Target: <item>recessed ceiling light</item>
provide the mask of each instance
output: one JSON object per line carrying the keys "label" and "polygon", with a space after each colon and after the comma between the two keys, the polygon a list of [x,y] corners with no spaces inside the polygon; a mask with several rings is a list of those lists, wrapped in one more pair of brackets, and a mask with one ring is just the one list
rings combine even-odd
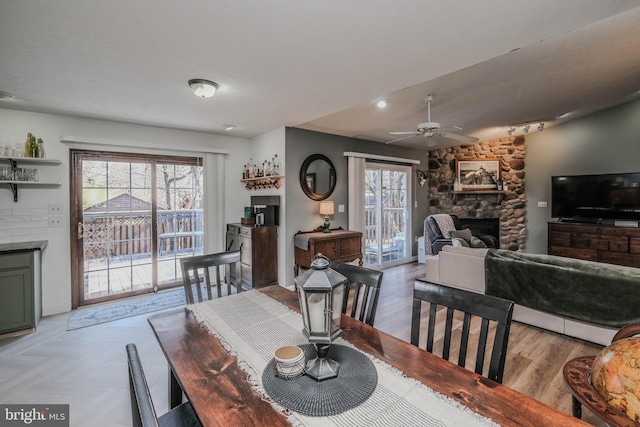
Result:
{"label": "recessed ceiling light", "polygon": [[192,79],[187,82],[192,89],[195,95],[205,98],[212,97],[215,93],[218,87],[217,83],[208,80],[200,79]]}
{"label": "recessed ceiling light", "polygon": [[557,117],[560,119],[562,119],[568,117],[573,113],[570,112],[568,112],[563,114]]}
{"label": "recessed ceiling light", "polygon": [[376,106],[381,109],[388,107],[389,101],[388,99],[381,99],[383,100],[379,100],[376,102]]}
{"label": "recessed ceiling light", "polygon": [[223,125],[224,129],[227,131],[229,131],[235,129],[235,126],[234,125],[226,124],[227,125]]}

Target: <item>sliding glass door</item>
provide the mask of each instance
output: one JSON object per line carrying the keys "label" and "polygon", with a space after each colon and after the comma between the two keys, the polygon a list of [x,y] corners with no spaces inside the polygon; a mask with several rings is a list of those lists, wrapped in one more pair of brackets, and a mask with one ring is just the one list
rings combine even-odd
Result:
{"label": "sliding glass door", "polygon": [[407,262],[411,258],[410,233],[411,229],[410,186],[411,167],[405,166],[367,162],[365,176],[365,264],[370,267],[386,267]]}
{"label": "sliding glass door", "polygon": [[201,162],[195,158],[150,156],[73,150],[71,154],[74,167],[72,171],[72,197],[76,205],[72,212],[72,249],[73,307],[154,291],[160,288],[181,285],[180,257],[202,253],[203,232],[202,219],[203,176]]}

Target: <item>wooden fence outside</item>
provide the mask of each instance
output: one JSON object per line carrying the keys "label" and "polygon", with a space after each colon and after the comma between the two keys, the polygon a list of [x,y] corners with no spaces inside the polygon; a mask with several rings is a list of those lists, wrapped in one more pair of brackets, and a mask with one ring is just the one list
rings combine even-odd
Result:
{"label": "wooden fence outside", "polygon": [[[116,213],[84,214],[84,236],[85,248],[84,255],[85,259],[132,255],[151,255],[152,249],[152,220],[150,212],[128,214]],[[202,209],[195,210],[159,211],[157,215],[158,229],[158,250],[161,255],[189,249],[202,247]]]}

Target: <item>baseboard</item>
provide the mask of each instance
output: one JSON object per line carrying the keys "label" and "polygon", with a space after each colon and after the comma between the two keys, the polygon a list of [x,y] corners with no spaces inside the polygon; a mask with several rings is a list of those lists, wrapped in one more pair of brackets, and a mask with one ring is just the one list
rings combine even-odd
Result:
{"label": "baseboard", "polygon": [[71,311],[71,305],[66,305],[62,306],[59,306],[47,307],[47,310],[43,309],[42,317],[43,316],[49,316],[58,314],[67,313]]}

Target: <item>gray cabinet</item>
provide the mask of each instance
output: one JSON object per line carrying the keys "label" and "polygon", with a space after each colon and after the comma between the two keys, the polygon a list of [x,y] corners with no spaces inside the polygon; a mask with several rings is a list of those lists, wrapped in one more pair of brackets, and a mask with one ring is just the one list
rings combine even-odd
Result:
{"label": "gray cabinet", "polygon": [[0,245],[0,334],[26,330],[35,330],[42,314],[41,287],[41,247],[15,250],[2,250],[2,246],[12,246],[10,245]]}

